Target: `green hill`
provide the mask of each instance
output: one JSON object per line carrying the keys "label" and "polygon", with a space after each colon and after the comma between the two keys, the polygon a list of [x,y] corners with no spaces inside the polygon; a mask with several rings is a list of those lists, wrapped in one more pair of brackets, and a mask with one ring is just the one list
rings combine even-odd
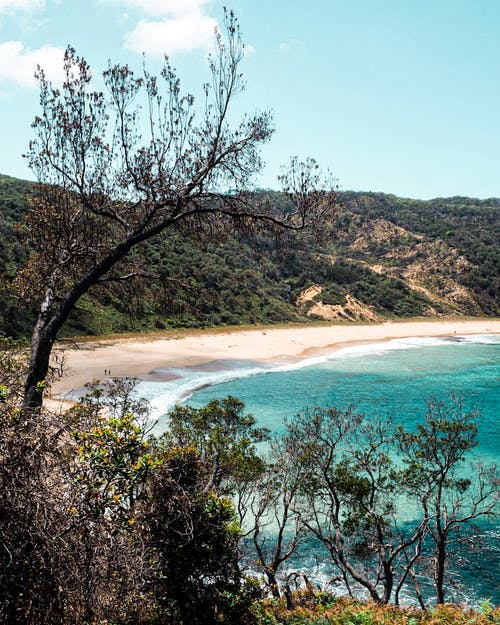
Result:
{"label": "green hill", "polygon": [[[320,242],[305,234],[278,242],[261,236],[253,239],[231,236],[223,240],[196,240],[177,232],[144,246],[133,259],[143,277],[139,280],[94,290],[73,315],[67,329],[68,334],[96,334],[173,327],[191,327],[295,321],[321,318],[335,320],[374,320],[412,316],[461,315],[498,316],[499,217],[500,199],[482,200],[458,197],[425,201],[406,199],[384,194],[344,192],[340,194],[341,207]],[[33,316],[22,301],[16,300],[9,285],[29,254],[29,242],[22,224],[24,198],[32,183],[0,175],[0,331],[15,337],[28,335]],[[265,191],[271,201],[277,204],[285,201],[283,194]]]}

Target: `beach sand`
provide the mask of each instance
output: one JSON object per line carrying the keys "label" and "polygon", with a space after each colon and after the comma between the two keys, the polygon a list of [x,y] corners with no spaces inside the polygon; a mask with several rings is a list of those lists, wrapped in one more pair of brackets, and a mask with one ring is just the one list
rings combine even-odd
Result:
{"label": "beach sand", "polygon": [[172,379],[171,373],[163,372],[163,368],[203,365],[218,360],[237,360],[291,362],[314,355],[331,352],[338,348],[355,343],[380,342],[396,338],[466,335],[477,334],[500,334],[500,319],[477,319],[473,320],[454,320],[391,322],[375,325],[338,324],[315,326],[266,327],[257,329],[236,329],[174,333],[149,336],[145,335],[133,338],[117,338],[77,343],[70,346],[58,342],[54,353],[65,358],[65,374],[52,386],[52,397],[64,398],[65,394],[82,389],[86,383],[111,377],[134,376],[142,379],[159,380]]}

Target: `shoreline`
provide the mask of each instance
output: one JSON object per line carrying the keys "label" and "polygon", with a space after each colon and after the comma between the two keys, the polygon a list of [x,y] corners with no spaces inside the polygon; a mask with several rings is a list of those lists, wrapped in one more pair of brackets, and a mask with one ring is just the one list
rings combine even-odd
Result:
{"label": "shoreline", "polygon": [[396,338],[454,336],[484,334],[500,334],[500,319],[483,318],[468,320],[397,321],[378,324],[335,324],[307,326],[292,325],[283,327],[266,326],[250,329],[229,328],[180,333],[167,333],[150,336],[108,338],[77,342],[75,347],[68,348],[62,341],[57,344],[54,353],[65,358],[65,374],[52,385],[51,401],[66,403],[64,396],[79,391],[89,382],[103,380],[107,377],[136,377],[155,381],[166,380],[160,370],[172,367],[192,367],[206,365],[216,360],[233,361],[245,360],[259,362],[290,363],[314,356],[333,352],[348,346],[389,341]]}

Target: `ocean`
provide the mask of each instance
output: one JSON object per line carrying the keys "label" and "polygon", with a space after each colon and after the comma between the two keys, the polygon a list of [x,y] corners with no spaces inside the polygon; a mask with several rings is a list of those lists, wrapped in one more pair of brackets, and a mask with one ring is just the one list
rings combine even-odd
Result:
{"label": "ocean", "polygon": [[[164,372],[177,378],[168,382],[141,382],[137,391],[150,401],[157,423],[154,430],[158,433],[168,427],[167,410],[176,403],[186,402],[199,408],[211,399],[234,395],[244,402],[247,410],[256,417],[258,425],[277,433],[283,431],[285,419],[308,407],[351,406],[368,415],[391,416],[394,422],[411,429],[425,416],[427,399],[446,400],[451,394],[464,398],[466,407],[480,410],[479,431],[479,445],[472,454],[483,463],[498,463],[500,452],[500,395],[499,390],[500,368],[500,335],[487,335],[396,339],[387,342],[346,347],[330,354],[294,362],[266,364],[244,361],[215,361],[199,367],[172,368]],[[500,603],[500,549],[498,541],[500,526],[490,523],[481,524],[472,542],[473,549],[463,549],[453,571],[454,582],[450,598],[476,603],[489,597],[496,606]],[[328,564],[321,565],[312,545],[307,558],[314,563],[319,578],[328,576]],[[295,562],[296,567],[305,566],[307,562]]]}

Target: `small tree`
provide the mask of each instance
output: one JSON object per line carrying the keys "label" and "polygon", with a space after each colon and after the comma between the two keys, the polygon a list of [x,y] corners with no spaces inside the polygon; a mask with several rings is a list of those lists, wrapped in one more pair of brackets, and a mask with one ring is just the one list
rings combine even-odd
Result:
{"label": "small tree", "polygon": [[228,621],[240,622],[241,576],[238,547],[241,536],[239,520],[230,496],[252,487],[264,470],[264,464],[257,452],[256,444],[268,439],[268,431],[257,427],[254,416],[244,412],[244,403],[229,395],[225,398],[211,400],[205,407],[177,406],[168,413],[169,429],[158,441],[157,456],[161,464],[148,485],[146,497],[142,499],[143,516],[158,571],[154,584],[159,603],[165,607],[174,606],[175,617],[186,623],[211,624],[224,614]]}
{"label": "small tree", "polygon": [[[25,387],[24,405],[32,409],[41,406],[43,391],[39,384],[47,375],[53,342],[75,305],[92,287],[130,279],[141,274],[137,266],[124,264],[132,249],[170,229],[209,235],[216,230],[252,229],[260,226],[271,232],[304,228],[329,212],[336,198],[321,181],[315,161],[292,161],[282,180],[289,202],[281,210],[245,191],[245,186],[261,166],[258,148],[272,136],[271,116],[266,112],[247,117],[233,129],[229,120],[232,102],[245,87],[238,67],[244,54],[237,21],[232,12],[226,15],[226,39],[217,33],[215,55],[210,61],[211,81],[204,85],[205,104],[198,122],[192,95],[182,95],[177,75],[167,60],[159,77],[146,72],[138,78],[127,65],[113,65],[103,74],[107,94],[92,88],[91,67],[70,48],[65,52],[65,80],[61,90],[49,84],[42,69],[38,70],[41,112],[33,124],[35,138],[30,144],[27,158],[40,183],[28,205],[27,221],[35,252],[17,282],[21,294],[37,308],[38,314],[32,337],[30,364]],[[222,187],[237,189],[229,195],[220,191]],[[144,128],[148,135],[143,141],[141,135]]]}
{"label": "small tree", "polygon": [[255,427],[256,421],[253,415],[244,413],[244,403],[230,395],[225,398],[212,400],[205,406],[199,409],[188,406],[177,406],[168,413],[169,431],[163,436],[172,443],[181,447],[193,447],[198,450],[206,470],[204,491],[227,495],[234,495],[240,483],[254,482],[264,470],[264,464],[257,453],[256,444],[266,440],[269,434],[267,429]]}
{"label": "small tree", "polygon": [[[362,417],[350,411],[345,412],[334,408],[326,410],[317,408],[297,415],[287,426],[286,445],[294,450],[294,455],[303,477],[299,507],[299,511],[304,524],[323,544],[342,576],[347,589],[350,590],[350,576],[370,591],[375,601],[380,599],[374,584],[360,571],[355,568],[345,548],[345,536],[343,532],[344,516],[349,510],[342,492],[338,487],[337,473],[339,469],[342,450],[351,431],[360,425]],[[354,476],[352,486],[356,484],[357,476]]]}
{"label": "small tree", "polygon": [[374,601],[388,604],[394,591],[398,594],[414,563],[414,559],[405,557],[411,545],[421,544],[425,533],[425,523],[406,530],[398,518],[397,500],[398,490],[398,474],[393,460],[394,444],[391,423],[380,418],[367,418],[350,410],[344,411],[334,408],[326,410],[318,409],[301,414],[288,424],[287,445],[293,450],[297,465],[302,471],[301,496],[298,501],[298,508],[303,523],[323,544],[340,573],[347,590],[352,595],[352,585],[357,584],[367,590]]}
{"label": "small tree", "polygon": [[[344,456],[341,462],[341,470],[337,472],[339,489],[349,496],[349,510],[345,516],[346,532],[353,542],[354,553],[373,562],[375,584],[382,586],[381,603],[388,603],[395,593],[395,602],[399,604],[399,594],[420,555],[427,528],[426,520],[408,524],[399,519],[403,507],[400,496],[402,484],[395,460],[395,440],[392,420],[377,417],[364,420],[348,437]],[[415,586],[416,594],[419,599],[419,586]]]}
{"label": "small tree", "polygon": [[275,439],[271,445],[265,470],[256,482],[250,484],[251,492],[244,502],[249,516],[247,527],[242,523],[246,535],[251,539],[255,555],[255,563],[264,573],[266,585],[274,597],[280,597],[279,568],[295,554],[305,534],[305,528],[297,511],[296,504],[303,481],[301,468],[297,467],[292,456],[294,450],[287,447],[283,440]]}
{"label": "small tree", "polygon": [[445,602],[445,578],[448,558],[454,551],[462,529],[482,517],[492,517],[497,509],[500,483],[495,466],[485,467],[480,464],[473,465],[467,458],[470,451],[477,446],[477,424],[478,412],[466,410],[462,401],[452,397],[450,402],[428,401],[425,423],[417,425],[416,432],[409,432],[400,428],[398,433],[399,445],[406,464],[404,479],[412,495],[418,498],[424,518],[428,521],[428,532],[434,545],[433,564],[433,575],[438,605]]}
{"label": "small tree", "polygon": [[191,623],[195,625],[209,625],[222,619],[223,614],[231,622],[232,611],[237,610],[242,578],[238,561],[238,543],[240,532],[232,501],[206,489],[206,479],[210,472],[210,467],[206,465],[202,454],[192,445],[184,447],[173,445],[165,439],[159,443],[156,455],[159,463],[146,488],[138,505],[138,518],[148,550],[148,558],[152,565],[151,588],[164,619],[169,623]]}

